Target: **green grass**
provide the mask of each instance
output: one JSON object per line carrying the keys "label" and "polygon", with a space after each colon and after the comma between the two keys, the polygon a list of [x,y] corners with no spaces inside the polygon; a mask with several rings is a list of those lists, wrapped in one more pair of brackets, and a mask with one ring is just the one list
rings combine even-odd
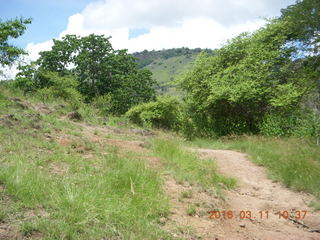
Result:
{"label": "green grass", "polygon": [[163,93],[170,95],[176,95],[177,93],[175,80],[184,72],[188,70],[193,64],[195,60],[196,56],[197,55],[194,55],[190,57],[182,56],[173,57],[166,59],[160,59],[145,67],[148,69],[152,72],[153,76],[153,79],[158,83],[160,87],[166,88],[165,92]]}
{"label": "green grass", "polygon": [[187,211],[187,215],[191,216],[195,216],[197,212],[196,207],[192,205],[190,205],[189,207],[188,205]]}
{"label": "green grass", "polygon": [[[233,149],[248,153],[250,159],[254,162],[267,168],[269,173],[270,177],[283,183],[288,187],[300,191],[310,192],[320,199],[320,147],[307,139],[287,138],[273,138],[252,136],[250,137],[239,137],[227,139],[217,140],[196,139],[192,144],[200,147],[218,149]],[[319,202],[314,204],[319,206]]]}
{"label": "green grass", "polygon": [[174,177],[180,182],[186,181],[192,184],[198,184],[204,188],[213,187],[219,188],[220,186],[224,186],[226,188],[232,188],[236,186],[236,180],[222,176],[217,173],[217,168],[213,160],[205,160],[201,159],[194,153],[186,149],[181,142],[177,139],[155,139],[153,142],[153,150],[156,156],[159,156],[164,164],[166,169],[171,172]]}
{"label": "green grass", "polygon": [[[64,148],[52,143],[44,143],[41,139],[16,134],[11,131],[0,130],[0,135],[4,153],[8,153],[0,158],[1,167],[0,172],[0,180],[6,187],[6,193],[15,199],[17,210],[42,208],[50,214],[48,218],[35,218],[28,226],[45,234],[45,239],[98,239],[104,237],[118,236],[122,239],[145,239],[145,235],[150,239],[157,239],[165,234],[154,224],[158,218],[167,214],[168,208],[167,201],[161,190],[161,181],[157,173],[147,168],[143,162],[119,156],[111,151],[107,156],[98,156],[90,162],[84,160],[79,153],[67,154]],[[58,166],[63,164],[70,167],[66,174],[59,175],[50,173],[51,164]],[[54,151],[46,154],[34,151],[37,149],[45,149]],[[22,220],[21,225],[24,232],[26,223]]]}
{"label": "green grass", "polygon": [[[40,232],[44,239],[108,239],[113,237],[119,239],[173,239],[167,233],[163,231],[158,223],[158,219],[168,214],[168,201],[162,190],[162,179],[157,172],[149,168],[143,160],[136,157],[124,156],[114,147],[88,141],[85,137],[79,135],[75,126],[68,122],[58,120],[53,116],[42,115],[33,119],[38,114],[29,109],[23,110],[15,106],[4,94],[0,94],[1,101],[0,118],[8,118],[7,114],[13,114],[15,119],[7,119],[10,123],[0,126],[0,183],[4,188],[0,193],[0,220],[12,225],[24,236],[29,237],[35,232]],[[45,139],[48,133],[51,137],[69,134],[74,140],[68,145],[60,145],[54,140]],[[30,211],[41,211],[46,214],[30,214]],[[85,158],[85,154],[92,154],[90,159]]]}

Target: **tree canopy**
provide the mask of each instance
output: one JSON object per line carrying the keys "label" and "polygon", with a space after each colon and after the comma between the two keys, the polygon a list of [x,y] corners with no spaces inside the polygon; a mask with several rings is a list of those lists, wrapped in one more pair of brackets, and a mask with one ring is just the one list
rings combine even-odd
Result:
{"label": "tree canopy", "polygon": [[[287,116],[300,107],[304,98],[314,91],[319,80],[319,67],[314,65],[314,61],[319,58],[318,50],[319,30],[319,4],[312,0],[298,1],[296,5],[290,6],[282,11],[283,15],[279,19],[270,20],[267,25],[252,34],[244,33],[236,37],[230,41],[212,56],[205,54],[200,55],[194,67],[181,79],[181,86],[186,92],[185,100],[188,106],[190,116],[197,131],[206,134],[212,133],[219,135],[249,133],[258,133],[266,117],[271,114],[276,115],[282,114]],[[312,53],[306,53],[304,46],[308,46],[308,51],[312,48]],[[299,42],[304,43],[303,47]]]}
{"label": "tree canopy", "polygon": [[20,77],[30,79],[40,88],[49,86],[51,81],[44,81],[35,73],[40,72],[56,72],[63,76],[67,74],[71,74],[75,76],[79,84],[77,88],[84,96],[87,102],[91,102],[99,96],[108,95],[111,100],[107,104],[112,104],[111,111],[114,113],[124,113],[131,107],[136,104],[149,101],[154,99],[155,93],[153,86],[154,82],[151,78],[151,73],[147,70],[138,69],[135,59],[127,53],[127,50],[114,50],[108,38],[101,35],[92,35],[81,37],[74,35],[67,35],[60,40],[54,40],[54,45],[50,51],[45,51],[40,53],[40,57],[34,64],[34,71],[30,76],[30,67],[25,68],[20,75]]}
{"label": "tree canopy", "polygon": [[31,19],[30,18],[26,19],[20,18],[21,19],[16,19],[5,21],[1,21],[1,18],[0,21],[0,66],[2,66],[11,65],[21,54],[25,54],[25,51],[9,43],[10,38],[14,38],[14,39],[19,37],[24,33],[26,29],[26,25],[31,23]]}

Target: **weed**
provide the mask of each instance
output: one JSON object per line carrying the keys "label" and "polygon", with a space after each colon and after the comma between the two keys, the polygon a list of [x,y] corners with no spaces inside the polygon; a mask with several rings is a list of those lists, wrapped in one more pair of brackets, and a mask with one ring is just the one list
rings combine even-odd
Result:
{"label": "weed", "polygon": [[192,191],[190,190],[188,191],[184,191],[181,193],[181,197],[184,198],[192,198]]}
{"label": "weed", "polygon": [[196,207],[192,205],[190,205],[189,207],[188,205],[187,211],[187,215],[191,216],[195,216],[197,212],[196,209]]}

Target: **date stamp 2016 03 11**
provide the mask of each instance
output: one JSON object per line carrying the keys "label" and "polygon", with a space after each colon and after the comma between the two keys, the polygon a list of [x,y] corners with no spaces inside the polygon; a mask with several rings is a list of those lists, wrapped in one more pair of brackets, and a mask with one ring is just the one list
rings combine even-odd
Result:
{"label": "date stamp 2016 03 11", "polygon": [[305,218],[307,214],[307,210],[302,210],[290,211],[286,210],[274,212],[267,210],[254,211],[248,210],[242,210],[238,211],[226,210],[221,211],[217,210],[213,210],[208,212],[210,220],[211,219],[231,219],[235,218],[244,219],[269,219],[270,214],[273,213],[274,215],[278,215],[279,219],[283,218],[284,219],[293,218],[296,220],[301,220]]}

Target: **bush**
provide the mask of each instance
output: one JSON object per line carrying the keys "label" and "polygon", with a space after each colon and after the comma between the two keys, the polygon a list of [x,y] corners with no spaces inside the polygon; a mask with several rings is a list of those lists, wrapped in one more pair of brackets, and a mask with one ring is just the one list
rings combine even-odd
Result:
{"label": "bush", "polygon": [[53,100],[59,98],[57,99],[62,99],[71,104],[71,106],[75,109],[76,109],[81,105],[82,101],[82,95],[75,89],[78,85],[78,83],[74,77],[70,75],[67,75],[62,77],[57,74],[59,73],[51,72],[45,72],[47,73],[43,73],[43,77],[47,79],[48,85],[47,87],[41,88],[37,90],[37,94],[41,99],[43,101]]}
{"label": "bush", "polygon": [[111,94],[105,94],[107,95],[102,95],[94,98],[92,104],[98,109],[99,109],[102,114],[107,114],[111,112],[112,108],[112,98]]}
{"label": "bush", "polygon": [[261,124],[260,125],[260,131],[263,135],[268,136],[285,136],[308,137],[318,137],[319,133],[320,125],[320,119],[318,115],[314,112],[310,110],[302,109],[298,109],[293,112],[285,113],[273,112],[275,113],[269,113],[265,115]]}
{"label": "bush", "polygon": [[179,125],[180,104],[176,97],[160,97],[157,101],[141,104],[134,107],[129,110],[126,115],[133,123],[144,126],[148,127],[152,127],[170,129],[177,129]]}

